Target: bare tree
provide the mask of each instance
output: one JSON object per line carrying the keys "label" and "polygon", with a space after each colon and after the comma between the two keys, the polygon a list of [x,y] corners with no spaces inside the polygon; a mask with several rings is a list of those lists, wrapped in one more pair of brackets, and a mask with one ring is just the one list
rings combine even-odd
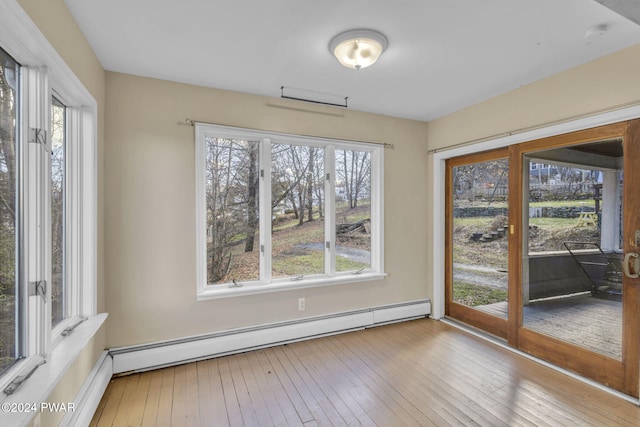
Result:
{"label": "bare tree", "polygon": [[218,138],[206,138],[206,190],[208,249],[208,282],[228,280],[227,276],[233,272],[234,247],[244,242],[244,252],[252,252],[258,225],[258,149],[257,142]]}
{"label": "bare tree", "polygon": [[257,142],[249,142],[248,147],[248,156],[249,158],[247,184],[248,193],[247,198],[247,223],[245,247],[244,252],[253,252],[255,237],[259,221],[259,216],[257,199],[258,177],[258,164],[257,160],[258,156],[258,146]]}
{"label": "bare tree", "polygon": [[321,210],[324,187],[323,175],[324,165],[324,150],[309,146],[274,143],[272,147],[272,209],[283,207],[292,211],[298,221],[298,225],[302,225],[306,221],[313,221],[315,212],[322,216]]}
{"label": "bare tree", "polygon": [[371,166],[370,161],[370,153],[365,151],[349,150],[342,150],[341,160],[337,165],[336,171],[338,176],[343,183],[342,187],[344,191],[348,209],[353,209],[357,207],[359,200],[369,195],[370,187]]}
{"label": "bare tree", "polygon": [[307,205],[308,217],[307,221],[313,221],[313,198],[314,176],[314,163],[315,151],[314,147],[309,147],[308,170],[306,175],[307,177],[307,184],[306,182],[307,190]]}
{"label": "bare tree", "polygon": [[53,326],[65,318],[64,309],[65,288],[64,271],[64,233],[65,229],[64,225],[65,179],[65,143],[66,111],[63,105],[54,99],[51,110],[51,178],[50,182],[51,210],[51,272],[52,276],[51,291],[52,302],[51,307]]}
{"label": "bare tree", "polygon": [[16,154],[16,124],[17,117],[16,102],[17,98],[16,91],[17,65],[0,50],[0,373],[15,361],[16,323],[15,297],[16,291],[16,185],[17,181]]}
{"label": "bare tree", "polygon": [[0,202],[7,212],[11,217],[12,223],[16,220],[15,205],[16,150],[15,130],[16,106],[14,89],[11,86],[5,73],[6,69],[0,65],[0,145],[2,152],[0,153],[2,166],[2,179],[1,184],[5,191],[0,191]]}

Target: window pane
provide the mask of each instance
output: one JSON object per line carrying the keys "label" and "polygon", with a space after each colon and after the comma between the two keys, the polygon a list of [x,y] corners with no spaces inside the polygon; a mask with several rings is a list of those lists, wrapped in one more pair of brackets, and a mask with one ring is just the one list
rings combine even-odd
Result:
{"label": "window pane", "polygon": [[325,240],[324,235],[324,149],[317,147],[273,143],[272,148],[272,278],[296,277],[324,273]]}
{"label": "window pane", "polygon": [[508,318],[508,173],[508,159],[498,159],[453,167],[452,174],[452,195],[453,199],[452,238],[453,281],[452,288],[452,301],[502,318]]}
{"label": "window pane", "polygon": [[[562,164],[545,164],[539,166],[535,171],[529,173],[529,197],[528,204],[530,233],[528,239],[529,254],[546,253],[553,251],[566,251],[565,242],[583,242],[587,244],[600,244],[601,238],[599,203],[595,194],[602,192],[602,178],[605,174],[598,170],[586,168],[579,168]],[[579,217],[578,221],[574,220]]]}
{"label": "window pane", "polygon": [[259,261],[259,147],[258,142],[242,140],[205,137],[206,155],[206,194],[207,256],[207,279],[209,284],[223,283],[237,281],[257,280],[260,276]]}
{"label": "window pane", "polygon": [[67,317],[66,309],[65,262],[65,208],[65,152],[66,130],[66,107],[54,97],[52,101],[51,114],[51,238],[52,248],[51,257],[52,279],[51,290],[52,294],[51,304],[52,326],[56,326],[59,322]]}
{"label": "window pane", "polygon": [[541,153],[530,153],[533,163],[538,154],[553,160],[524,175],[530,197],[525,202],[525,229],[530,231],[522,236],[528,243],[528,253],[524,253],[522,285],[523,323],[524,327],[617,360],[622,360],[623,314],[623,255],[619,248],[623,235],[622,222],[624,185],[623,159],[624,155],[622,138],[546,150]]}
{"label": "window pane", "polygon": [[16,142],[17,94],[18,65],[4,51],[0,50],[0,373],[11,366],[19,355],[17,351],[17,308],[16,304],[17,284],[17,230],[18,206],[16,202],[17,188],[17,146]]}
{"label": "window pane", "polygon": [[335,215],[336,231],[336,271],[352,271],[370,267],[371,249],[371,152],[341,149],[336,151]]}

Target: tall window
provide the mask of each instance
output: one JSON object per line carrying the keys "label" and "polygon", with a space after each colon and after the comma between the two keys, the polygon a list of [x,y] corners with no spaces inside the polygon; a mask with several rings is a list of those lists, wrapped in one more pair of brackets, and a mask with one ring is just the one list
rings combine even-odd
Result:
{"label": "tall window", "polygon": [[66,134],[66,108],[57,98],[53,96],[51,108],[51,186],[50,190],[51,210],[51,304],[52,327],[57,325],[66,317],[65,266],[65,202],[66,198],[65,183],[65,171],[66,165],[65,156]]}
{"label": "tall window", "polygon": [[362,280],[382,275],[382,146],[376,145],[261,132],[210,125],[196,124],[196,146],[198,206],[198,280],[201,293],[222,288],[279,284],[285,286],[319,284],[337,281]]}
{"label": "tall window", "polygon": [[371,267],[371,212],[372,204],[371,187],[372,183],[371,152],[355,149],[341,149],[336,151],[336,174],[335,197],[337,271],[348,271],[354,269],[365,269]]}
{"label": "tall window", "polygon": [[315,275],[324,273],[325,269],[324,197],[325,177],[325,149],[321,147],[282,143],[271,143],[271,184],[272,227],[271,231],[272,249],[272,278],[301,277]]}
{"label": "tall window", "polygon": [[[18,2],[0,2],[0,171],[0,401],[36,402],[44,399],[43,393],[62,376],[88,336],[95,333],[104,318],[96,316],[97,248],[97,102],[26,15]],[[39,377],[43,380],[34,386],[24,387],[24,383],[37,382]],[[66,339],[81,334],[83,339]],[[26,417],[16,424],[28,423]]]}
{"label": "tall window", "polygon": [[19,288],[18,283],[18,254],[17,247],[19,208],[17,201],[18,173],[17,115],[18,85],[19,68],[17,63],[0,48],[0,373],[4,372],[20,355],[18,333],[19,328],[18,319],[19,304],[17,304]]}
{"label": "tall window", "polygon": [[243,281],[259,279],[259,261],[256,241],[258,230],[258,210],[259,206],[258,193],[258,170],[259,166],[258,151],[258,143],[254,141],[211,137],[205,138],[206,157],[206,219],[207,241],[207,283],[228,282],[232,280]]}

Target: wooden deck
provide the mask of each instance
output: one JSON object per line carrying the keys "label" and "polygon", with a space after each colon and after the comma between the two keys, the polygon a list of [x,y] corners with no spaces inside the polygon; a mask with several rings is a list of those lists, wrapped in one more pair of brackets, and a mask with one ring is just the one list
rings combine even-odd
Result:
{"label": "wooden deck", "polygon": [[640,407],[438,321],[423,319],[291,344],[118,378],[112,380],[94,416],[91,426],[214,426],[295,425],[318,426],[341,425],[392,426],[400,425],[421,426],[469,425],[494,426],[546,426],[569,425],[640,426]]}
{"label": "wooden deck", "polygon": [[[593,297],[588,293],[584,294],[533,301],[528,305],[524,307],[524,318],[523,323],[526,328],[554,337],[621,361],[622,313],[622,302],[613,300]],[[507,311],[507,302],[503,302],[490,305],[475,307],[479,310],[505,318]]]}

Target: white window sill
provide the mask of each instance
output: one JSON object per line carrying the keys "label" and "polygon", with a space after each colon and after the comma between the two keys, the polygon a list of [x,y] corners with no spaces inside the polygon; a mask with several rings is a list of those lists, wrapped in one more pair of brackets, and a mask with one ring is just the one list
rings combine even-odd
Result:
{"label": "white window sill", "polygon": [[[46,362],[37,369],[30,378],[21,385],[13,395],[5,396],[0,390],[0,398],[3,408],[0,412],[0,426],[19,426],[26,425],[39,411],[41,403],[46,402],[51,393],[93,337],[103,324],[107,317],[106,312],[90,317],[76,327],[73,332],[64,338],[52,351]],[[14,412],[4,410],[5,405],[11,410],[11,403],[22,404],[15,408],[23,410]],[[24,404],[31,404],[38,410],[34,411],[25,409]],[[51,402],[66,404],[70,402]]]}
{"label": "white window sill", "polygon": [[254,283],[244,283],[240,286],[236,287],[232,286],[230,288],[227,284],[221,285],[211,285],[206,287],[204,291],[198,293],[197,297],[197,301],[234,297],[276,292],[308,288],[339,285],[369,281],[380,280],[386,277],[388,273],[364,273],[362,274],[352,274],[329,277],[324,276],[316,278],[311,277],[295,281],[290,280],[279,282],[274,281],[270,284]]}

